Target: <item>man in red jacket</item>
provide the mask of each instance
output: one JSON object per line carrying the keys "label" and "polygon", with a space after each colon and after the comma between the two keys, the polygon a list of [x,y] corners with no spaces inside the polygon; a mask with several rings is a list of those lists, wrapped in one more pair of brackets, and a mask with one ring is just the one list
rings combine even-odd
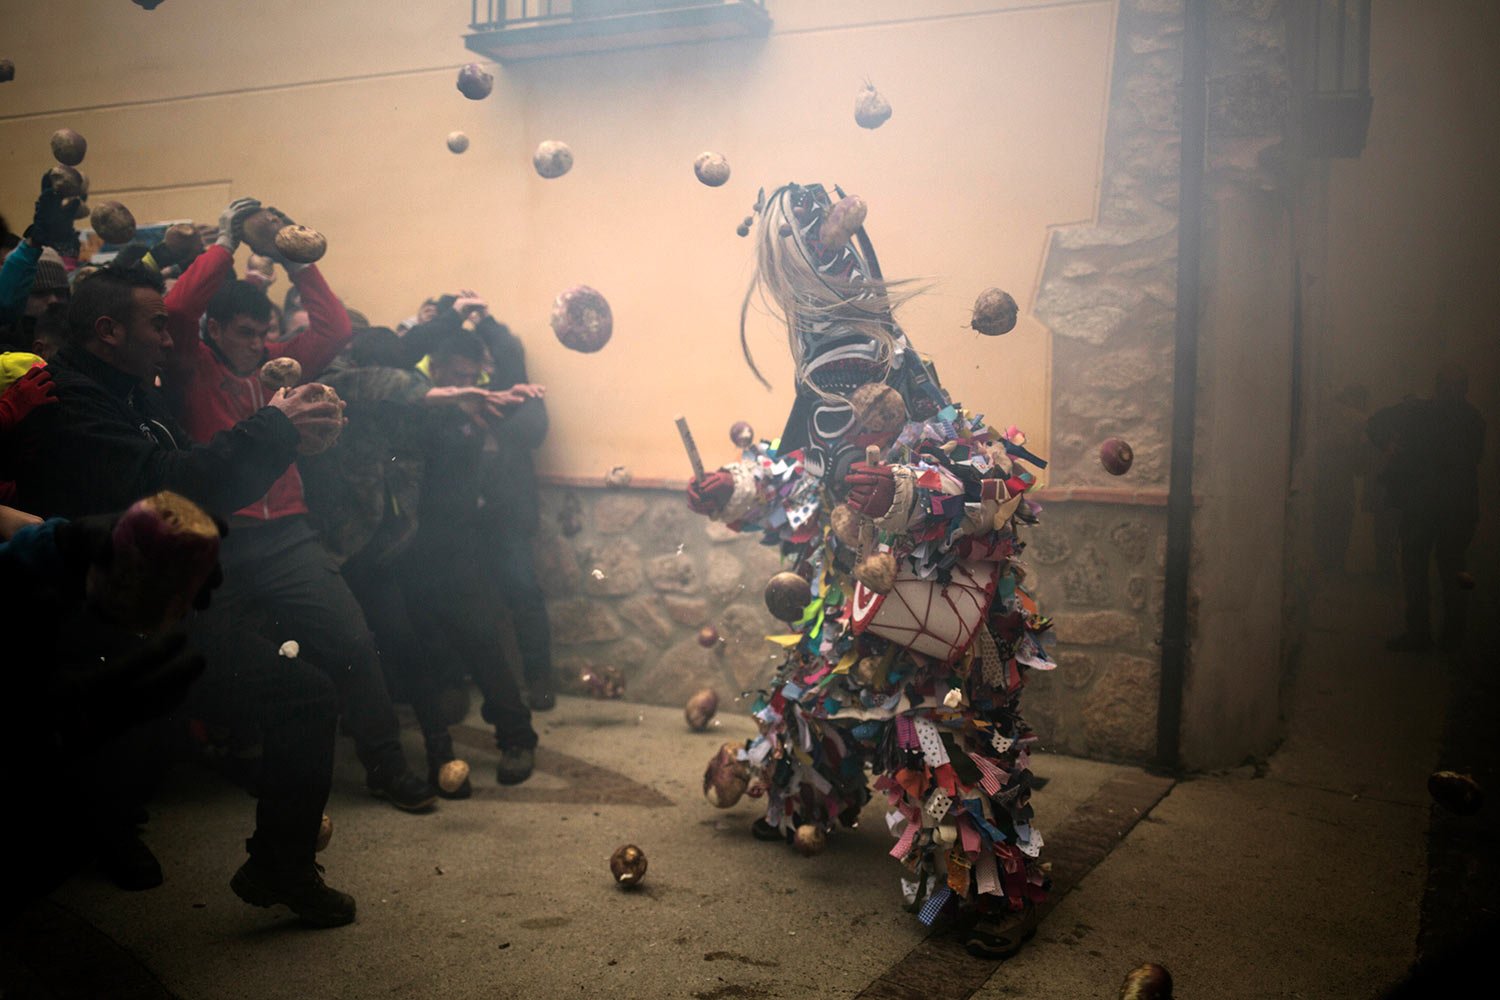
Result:
{"label": "man in red jacket", "polygon": [[[399,740],[399,725],[383,679],[378,652],[362,612],[307,517],[300,475],[294,462],[262,498],[235,513],[221,554],[225,583],[213,607],[199,618],[195,638],[209,660],[250,655],[239,637],[250,628],[279,644],[294,639],[302,655],[329,675],[338,689],[345,729],[353,737],[372,792],[411,812],[428,808],[437,798],[430,784],[409,770]],[[223,213],[218,241],[191,264],[165,298],[174,348],[168,375],[186,428],[196,441],[205,441],[266,405],[268,394],[258,379],[258,367],[271,357],[290,356],[300,362],[307,381],[316,377],[349,341],[352,333],[347,314],[315,265],[301,265],[277,258],[299,291],[309,317],[308,331],[292,341],[267,344],[271,305],[261,288],[233,277],[233,255],[243,221],[261,206],[255,199],[239,199]],[[201,339],[198,324],[206,312],[207,320]]]}

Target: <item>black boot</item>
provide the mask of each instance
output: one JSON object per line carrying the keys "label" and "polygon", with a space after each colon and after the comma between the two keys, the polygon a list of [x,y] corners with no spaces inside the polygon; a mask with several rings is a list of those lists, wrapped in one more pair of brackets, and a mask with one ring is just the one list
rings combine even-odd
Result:
{"label": "black boot", "polygon": [[500,759],[497,765],[496,779],[499,784],[506,785],[520,784],[530,777],[535,767],[535,752],[533,748],[525,747],[500,747]]}
{"label": "black boot", "polygon": [[273,863],[253,854],[233,876],[230,885],[236,895],[248,904],[266,908],[278,904],[286,905],[305,923],[315,927],[324,928],[346,925],[355,920],[356,906],[354,897],[327,886],[322,877],[323,867],[310,859],[304,862],[287,864]]}
{"label": "black boot", "polygon": [[394,766],[372,770],[367,774],[367,787],[373,795],[390,801],[392,805],[405,811],[416,812],[428,809],[436,802],[437,794],[433,786],[406,768],[404,763],[398,767]]}

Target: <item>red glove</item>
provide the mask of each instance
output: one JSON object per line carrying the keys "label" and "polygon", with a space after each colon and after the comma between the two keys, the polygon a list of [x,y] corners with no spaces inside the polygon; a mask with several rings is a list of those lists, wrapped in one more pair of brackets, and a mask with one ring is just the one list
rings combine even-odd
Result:
{"label": "red glove", "polygon": [[849,493],[846,502],[851,509],[872,518],[882,517],[890,511],[894,498],[895,487],[893,474],[889,466],[855,462],[843,479]]}
{"label": "red glove", "polygon": [[0,431],[8,431],[38,407],[56,403],[50,374],[45,367],[37,364],[13,383],[0,398]]}
{"label": "red glove", "polygon": [[690,483],[687,489],[687,503],[694,512],[705,515],[714,515],[722,511],[728,504],[734,492],[734,479],[730,473],[717,469]]}

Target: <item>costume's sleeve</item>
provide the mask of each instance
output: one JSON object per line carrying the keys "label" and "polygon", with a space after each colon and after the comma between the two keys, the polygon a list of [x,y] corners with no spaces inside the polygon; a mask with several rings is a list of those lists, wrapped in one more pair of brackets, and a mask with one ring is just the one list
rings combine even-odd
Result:
{"label": "costume's sleeve", "polygon": [[[523,344],[510,330],[487,315],[476,326],[476,330],[485,341],[490,351],[495,368],[493,388],[503,390],[528,381]],[[542,444],[548,430],[549,423],[544,401],[538,398],[531,398],[508,412],[496,428],[496,436],[533,451]]]}
{"label": "costume's sleeve", "polygon": [[[300,433],[283,412],[267,406],[204,443],[179,450],[160,445],[124,419],[103,395],[76,391],[57,405],[41,408],[18,428],[19,451],[24,457],[16,478],[22,497],[96,497],[101,508],[74,513],[100,513],[124,507],[138,498],[166,489],[182,494],[212,512],[225,517],[264,496],[295,458]],[[184,444],[189,440],[180,428],[164,428]],[[37,513],[50,514],[58,510],[42,509]]]}
{"label": "costume's sleeve", "polygon": [[757,457],[721,467],[721,471],[729,472],[734,482],[734,490],[725,508],[711,518],[744,531],[764,530],[775,511],[778,493],[770,460],[763,460],[767,446],[761,445],[756,448]]}
{"label": "costume's sleeve", "polygon": [[193,377],[200,358],[210,350],[200,337],[200,321],[213,297],[233,273],[233,258],[225,247],[214,245],[195,258],[164,297],[168,315],[168,329],[173,343],[169,365],[178,392],[185,391],[187,382]]}
{"label": "costume's sleeve", "polygon": [[0,266],[0,324],[13,322],[24,314],[25,304],[34,281],[42,248],[31,244],[29,240],[23,240],[5,259],[4,264]]}
{"label": "costume's sleeve", "polygon": [[291,356],[301,364],[305,381],[315,380],[351,340],[353,332],[347,311],[329,286],[315,264],[296,270],[291,280],[300,292],[302,304],[308,314],[308,329],[291,341],[269,345],[268,352],[272,357]]}

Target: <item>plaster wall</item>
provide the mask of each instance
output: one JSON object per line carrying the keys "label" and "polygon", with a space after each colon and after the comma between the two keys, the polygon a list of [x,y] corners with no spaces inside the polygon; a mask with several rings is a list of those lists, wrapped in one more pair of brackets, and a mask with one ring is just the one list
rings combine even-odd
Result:
{"label": "plaster wall", "polygon": [[[752,313],[751,347],[775,391],[762,390],[738,355],[738,306],[751,271],[750,245],[733,234],[760,187],[795,179],[839,183],[871,204],[870,228],[888,275],[934,278],[932,291],[910,306],[902,321],[957,397],[1027,431],[1047,450],[1050,335],[1029,311],[1050,227],[1093,216],[1115,10],[1109,1],[948,0],[934,4],[772,1],[770,38],[665,47],[497,66],[495,91],[485,102],[466,102],[453,87],[471,6],[465,1],[356,0],[168,3],[149,13],[129,3],[94,4],[59,37],[56,4],[0,0],[6,55],[17,63],[17,78],[0,90],[0,206],[21,225],[47,163],[46,136],[64,124],[87,135],[94,195],[123,199],[140,219],[214,219],[228,198],[254,194],[329,236],[324,270],[337,292],[377,323],[394,325],[428,295],[465,286],[481,290],[528,344],[531,378],[549,385],[553,432],[539,459],[545,472],[582,479],[628,463],[642,480],[688,476],[671,418],[685,410],[710,460],[727,451],[727,425],[745,418],[768,436],[778,432],[792,396],[783,332]],[[553,297],[577,282],[599,288],[614,305],[616,337],[601,354],[583,356],[561,348],[546,325]],[[1019,329],[997,342],[966,329],[973,297],[991,284],[1011,289],[1023,307]],[[867,77],[892,99],[896,115],[878,132],[855,127],[852,101]],[[531,170],[530,151],[547,137],[570,142],[577,164],[567,177],[546,182]],[[723,151],[735,170],[727,186],[709,190],[694,179],[690,164],[703,149]],[[457,128],[473,140],[466,155],[449,154],[442,139]]]}

